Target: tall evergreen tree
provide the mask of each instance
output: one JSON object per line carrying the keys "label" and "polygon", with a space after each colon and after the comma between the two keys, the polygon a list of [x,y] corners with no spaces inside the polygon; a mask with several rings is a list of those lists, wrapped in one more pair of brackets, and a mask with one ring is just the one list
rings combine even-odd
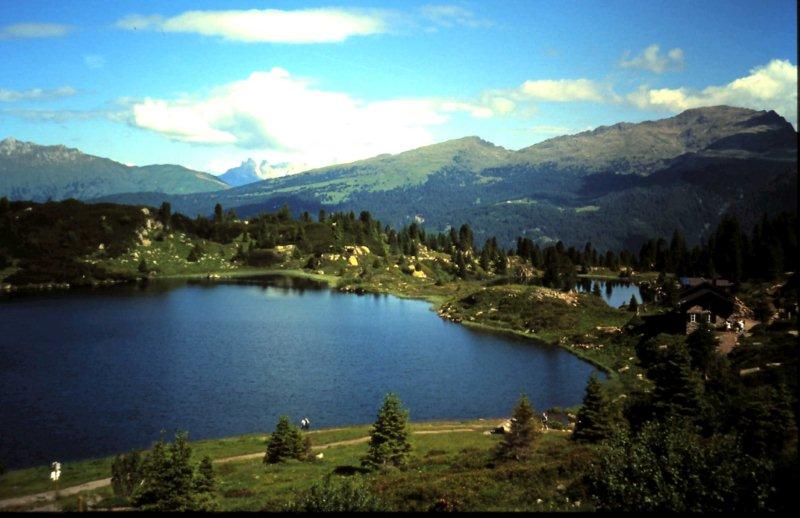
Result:
{"label": "tall evergreen tree", "polygon": [[289,459],[296,459],[301,460],[305,458],[310,450],[310,444],[303,437],[298,427],[291,424],[287,416],[280,416],[279,420],[274,431],[270,436],[267,442],[267,449],[263,460],[265,464],[270,464],[282,462]]}
{"label": "tall evergreen tree", "polygon": [[191,453],[186,432],[176,434],[174,443],[167,445],[160,439],[143,462],[141,483],[134,491],[132,502],[134,506],[143,510],[159,511],[186,511],[197,510],[194,476],[194,469],[190,462]]}
{"label": "tall evergreen tree", "polygon": [[361,460],[362,465],[369,469],[377,469],[388,465],[399,466],[404,464],[412,446],[408,441],[408,411],[403,407],[399,398],[394,393],[388,393],[378,413],[377,418],[370,432],[370,437],[368,453]]}
{"label": "tall evergreen tree", "polygon": [[523,393],[518,400],[513,411],[511,421],[510,431],[504,435],[503,440],[498,445],[496,452],[497,457],[503,459],[510,459],[521,460],[530,455],[535,441],[541,433],[541,425],[535,418],[535,410],[527,397]]}
{"label": "tall evergreen tree", "polygon": [[212,462],[209,456],[204,456],[199,465],[195,478],[196,509],[204,511],[212,511],[216,509],[216,500],[213,493],[216,489],[216,479],[213,468]]}
{"label": "tall evergreen tree", "polygon": [[686,344],[691,360],[691,367],[704,374],[708,372],[716,354],[717,340],[714,334],[713,330],[709,324],[702,322],[686,339]]}
{"label": "tall evergreen tree", "polygon": [[579,442],[592,443],[597,443],[607,438],[611,435],[613,420],[608,401],[596,376],[592,375],[588,381],[582,407],[577,414],[577,421],[572,435],[572,439]]}

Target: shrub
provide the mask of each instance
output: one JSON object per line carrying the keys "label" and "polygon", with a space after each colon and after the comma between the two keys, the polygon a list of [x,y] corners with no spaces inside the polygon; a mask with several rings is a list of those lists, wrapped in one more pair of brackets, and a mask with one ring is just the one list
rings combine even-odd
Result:
{"label": "shrub", "polygon": [[334,477],[329,475],[323,481],[312,486],[309,491],[299,498],[292,502],[287,510],[297,512],[368,512],[381,511],[385,509],[380,501],[359,478],[344,478]]}
{"label": "shrub", "polygon": [[111,483],[115,495],[119,497],[129,498],[142,480],[142,465],[140,453],[136,451],[128,454],[117,455],[112,462],[112,472]]}

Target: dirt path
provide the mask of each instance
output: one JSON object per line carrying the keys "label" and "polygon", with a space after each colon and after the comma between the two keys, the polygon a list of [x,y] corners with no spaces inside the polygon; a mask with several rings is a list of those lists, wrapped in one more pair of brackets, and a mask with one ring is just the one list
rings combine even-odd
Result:
{"label": "dirt path", "polygon": [[[0,509],[5,509],[46,503],[56,499],[56,490],[0,500]],[[59,497],[70,496],[83,492],[102,488],[111,485],[111,478],[105,478],[61,489],[57,492]],[[365,436],[352,439],[311,446],[313,450],[318,451],[333,447],[353,445],[368,442],[369,437]],[[234,456],[214,460],[214,464],[222,464],[226,463],[260,459],[264,457],[264,452]],[[448,433],[471,432],[478,431],[473,428],[453,428],[451,429],[440,429],[413,431],[412,434],[423,435]]]}
{"label": "dirt path", "polygon": [[0,500],[0,509],[31,505],[32,504],[43,503],[54,500],[57,494],[61,497],[74,495],[83,491],[93,490],[111,485],[111,478],[105,478],[61,489],[57,492],[53,490],[41,493]]}

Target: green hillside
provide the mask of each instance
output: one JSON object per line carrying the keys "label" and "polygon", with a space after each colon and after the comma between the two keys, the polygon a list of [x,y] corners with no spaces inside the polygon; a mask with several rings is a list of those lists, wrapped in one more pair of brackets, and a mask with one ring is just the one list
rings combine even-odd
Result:
{"label": "green hillside", "polygon": [[0,142],[0,195],[11,199],[40,201],[65,199],[69,198],[86,199],[117,193],[155,191],[167,194],[182,194],[222,190],[228,188],[227,184],[212,175],[175,165],[152,165],[141,167],[129,166],[104,158],[84,154],[78,150],[61,146],[42,146],[9,138]]}
{"label": "green hillside", "polygon": [[212,193],[172,196],[147,193],[106,197],[105,201],[157,205],[165,198],[185,214],[208,214],[217,202],[246,216],[276,210],[286,202],[294,212],[369,210],[380,219],[398,227],[418,220],[430,231],[444,231],[468,221],[480,240],[494,235],[508,245],[520,234],[542,243],[560,240],[579,247],[589,240],[601,249],[638,248],[645,239],[659,235],[668,238],[671,231],[678,227],[692,244],[702,241],[725,212],[736,214],[748,229],[765,212],[796,211],[796,131],[776,113],[729,107],[713,107],[690,110],[672,118],[635,124],[623,123],[578,134],[555,138],[518,151],[510,151],[471,136],[394,155],[385,155]]}

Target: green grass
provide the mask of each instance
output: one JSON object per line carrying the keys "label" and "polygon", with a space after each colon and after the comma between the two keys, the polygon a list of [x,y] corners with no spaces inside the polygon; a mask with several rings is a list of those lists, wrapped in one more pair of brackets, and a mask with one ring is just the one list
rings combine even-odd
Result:
{"label": "green grass", "polygon": [[[426,511],[436,504],[446,503],[457,510],[589,510],[588,500],[580,482],[581,473],[592,451],[571,442],[566,434],[550,433],[540,436],[531,458],[523,462],[494,462],[492,452],[500,437],[483,433],[496,424],[495,420],[412,423],[412,430],[436,430],[471,427],[474,431],[419,435],[411,434],[412,453],[407,466],[362,475],[369,488],[392,510]],[[280,511],[315,483],[338,470],[358,468],[368,445],[361,443],[326,448],[322,459],[304,462],[296,461],[266,466],[258,459],[214,465],[218,481],[217,495],[220,511]],[[264,450],[263,436],[255,435],[192,443],[194,459],[206,454],[216,457]],[[96,479],[108,476],[110,459],[88,463],[65,464],[62,487],[77,483],[76,472]],[[310,432],[313,443],[327,443],[367,435],[368,425]],[[100,506],[119,506],[125,503],[114,497],[109,487],[93,491],[101,501]],[[57,500],[57,505],[65,509],[76,509],[77,495]],[[10,472],[0,482],[2,490],[8,490],[8,480],[19,477],[21,472]],[[47,468],[41,468],[39,475],[46,477]]]}

